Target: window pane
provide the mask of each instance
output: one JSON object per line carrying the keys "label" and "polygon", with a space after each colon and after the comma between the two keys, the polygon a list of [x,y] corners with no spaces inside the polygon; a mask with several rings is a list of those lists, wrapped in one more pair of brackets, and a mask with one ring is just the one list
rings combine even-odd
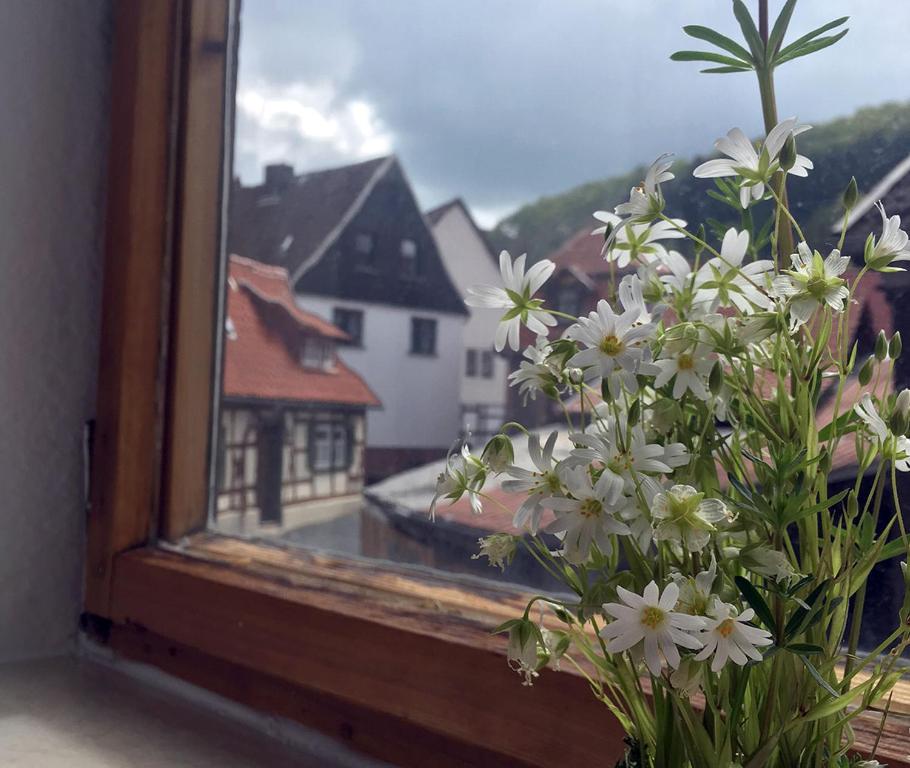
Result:
{"label": "window pane", "polygon": [[[567,456],[570,432],[589,414],[559,381],[534,397],[509,383],[509,374],[534,365],[535,328],[496,338],[505,308],[465,307],[470,285],[501,286],[500,251],[555,263],[553,274],[537,294],[547,306],[573,316],[589,313],[604,299],[617,308],[619,280],[638,271],[658,290],[675,276],[652,259],[675,252],[688,264],[709,258],[679,237],[633,243],[640,231],[623,240],[625,255],[606,262],[594,211],[613,211],[645,177],[647,166],[664,151],[676,152],[675,181],[664,186],[666,213],[691,223],[707,222],[709,243],[719,245],[727,228],[766,219],[767,199],[744,213],[739,201],[707,197],[715,182],[692,175],[695,166],[718,155],[714,142],[735,125],[751,140],[765,135],[753,75],[699,75],[694,64],[669,61],[669,54],[686,46],[682,25],[716,23],[723,34],[740,39],[736,20],[695,3],[561,2],[384,0],[260,0],[242,3],[228,205],[224,361],[213,526],[222,531],[280,538],[300,545],[552,588],[554,583],[522,552],[505,574],[472,558],[478,537],[509,527],[522,496],[493,483],[482,515],[474,515],[466,497],[438,507],[435,523],[427,515],[446,457],[466,444],[476,456],[507,421],[521,422],[543,439],[557,431],[554,457]],[[807,237],[830,251],[839,240],[839,193],[854,174],[866,206],[842,246],[861,269],[866,235],[881,228],[875,201],[910,222],[910,108],[900,72],[910,56],[893,22],[870,13],[833,50],[785,64],[775,80],[781,115],[797,114],[815,127],[798,138],[798,148],[816,164],[806,179],[793,177],[787,192]],[[858,361],[872,353],[879,330],[898,331],[910,313],[894,311],[900,291],[879,284],[850,310]],[[811,30],[840,15],[858,15],[856,2],[799,3],[793,28]],[[900,574],[889,564],[873,591],[884,609],[903,596]],[[516,436],[514,463],[528,471],[536,468],[524,436]],[[907,353],[894,366],[894,388],[910,382]],[[560,339],[570,324],[561,317],[548,339]],[[833,393],[823,391],[819,408],[832,407]]]}

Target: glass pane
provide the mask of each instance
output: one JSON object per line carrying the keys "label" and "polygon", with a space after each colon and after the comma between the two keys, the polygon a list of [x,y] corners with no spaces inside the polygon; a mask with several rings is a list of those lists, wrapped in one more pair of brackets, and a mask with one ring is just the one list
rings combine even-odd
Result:
{"label": "glass pane", "polygon": [[[479,537],[511,527],[523,495],[496,480],[487,485],[483,514],[475,514],[467,495],[428,514],[445,460],[466,445],[476,457],[506,422],[519,421],[543,440],[555,431],[554,459],[564,459],[574,446],[568,435],[590,416],[564,385],[556,398],[509,384],[508,374],[532,363],[522,352],[536,340],[527,327],[496,351],[494,344],[502,311],[465,307],[469,285],[501,285],[499,251],[555,262],[554,272],[537,294],[547,306],[574,316],[588,313],[604,298],[616,305],[618,280],[671,249],[691,266],[698,250],[679,238],[634,244],[627,238],[609,261],[593,212],[613,210],[645,176],[648,164],[665,151],[675,152],[674,181],[663,186],[667,212],[688,222],[708,222],[705,237],[717,246],[727,227],[761,226],[771,209],[766,199],[745,212],[737,199],[723,201],[723,188],[691,172],[717,154],[713,142],[735,125],[757,140],[766,134],[754,74],[699,75],[697,65],[669,60],[675,49],[701,47],[683,34],[683,25],[709,22],[731,37],[741,38],[735,20],[697,3],[550,2],[385,0],[259,0],[242,4],[227,240],[229,253],[218,481],[212,525],[223,532],[281,539],[295,544],[550,589],[556,586],[522,547],[505,573],[474,557]],[[835,48],[781,67],[776,84],[779,113],[813,123],[797,147],[815,163],[807,178],[792,177],[787,192],[807,238],[828,251],[838,243],[839,194],[855,174],[863,207],[852,217],[843,249],[860,268],[866,235],[881,228],[873,202],[881,198],[889,214],[910,215],[910,86],[895,74],[910,64],[910,51],[887,16],[869,12]],[[905,289],[897,281],[856,295],[853,337],[861,360],[872,351],[880,328],[890,336],[910,315],[891,310]],[[895,613],[903,597],[903,581],[894,559],[876,570],[867,610]],[[793,24],[806,31],[857,8],[847,0],[800,4]],[[852,487],[857,455],[848,451],[835,455],[830,494]],[[512,429],[515,467],[535,471],[527,439]],[[902,387],[908,379],[902,359],[889,386]],[[834,406],[828,392],[821,397],[819,425]],[[876,622],[867,622],[861,642],[877,640]],[[902,5],[890,3],[888,13],[910,22]],[[548,339],[558,339],[569,324],[560,318]],[[881,520],[890,519],[892,496],[886,492]],[[544,508],[542,527],[555,516]]]}

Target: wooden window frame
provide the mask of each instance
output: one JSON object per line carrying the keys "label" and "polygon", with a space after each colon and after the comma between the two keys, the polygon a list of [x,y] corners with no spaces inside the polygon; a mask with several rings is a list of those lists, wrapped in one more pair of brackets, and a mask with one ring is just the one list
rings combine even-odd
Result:
{"label": "wooden window frame", "polygon": [[[488,634],[492,625],[523,610],[524,594],[486,585],[465,589],[457,578],[441,574],[418,576],[405,570],[206,534],[207,497],[216,481],[210,463],[218,363],[216,316],[224,296],[221,246],[224,191],[223,147],[231,145],[224,128],[226,63],[236,50],[236,29],[230,24],[232,0],[132,0],[116,4],[99,388],[85,574],[85,625],[124,657],[140,660],[244,703],[316,727],[365,752],[403,766],[533,766],[610,764],[622,749],[620,726],[594,698],[582,676],[546,670],[533,688],[524,690],[504,660],[505,639]],[[905,724],[891,723],[881,753],[895,767],[910,750]],[[870,715],[857,725],[861,739],[873,740],[878,718]]]}

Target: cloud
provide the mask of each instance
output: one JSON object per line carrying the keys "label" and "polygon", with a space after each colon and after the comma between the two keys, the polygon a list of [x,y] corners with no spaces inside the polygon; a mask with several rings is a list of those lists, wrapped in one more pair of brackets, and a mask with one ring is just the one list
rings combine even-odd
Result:
{"label": "cloud", "polygon": [[[740,36],[726,0],[459,0],[258,0],[244,4],[241,33],[236,169],[246,181],[260,177],[262,163],[285,158],[301,169],[344,163],[394,150],[401,158],[424,207],[458,195],[490,216],[521,202],[628,169],[670,150],[681,156],[710,152],[713,140],[735,124],[754,135],[762,131],[754,75],[699,76],[697,65],[669,62],[671,51],[701,46],[680,31],[685,23],[709,24],[734,37]],[[855,12],[849,35],[833,49],[787,64],[778,73],[779,113],[816,121],[848,113],[860,106],[910,97],[910,82],[894,75],[910,68],[910,48],[890,30],[910,27],[910,4],[883,0],[832,0],[798,5],[791,27],[800,34],[840,15]]]}

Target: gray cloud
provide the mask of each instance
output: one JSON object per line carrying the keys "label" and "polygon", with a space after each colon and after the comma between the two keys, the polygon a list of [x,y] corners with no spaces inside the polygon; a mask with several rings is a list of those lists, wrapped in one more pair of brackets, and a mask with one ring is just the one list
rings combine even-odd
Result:
{"label": "gray cloud", "polygon": [[[709,151],[713,140],[735,124],[756,135],[762,129],[752,75],[699,76],[697,65],[672,63],[667,56],[678,48],[699,46],[680,31],[685,23],[707,24],[739,37],[726,0],[380,0],[247,0],[243,7],[239,89],[237,171],[246,182],[260,178],[262,163],[286,157],[300,168],[328,166],[391,150],[399,154],[425,207],[459,194],[490,218],[520,203],[626,169],[668,150],[683,156]],[[910,50],[897,30],[910,29],[910,4],[887,0],[803,2],[794,14],[792,29],[800,34],[839,15],[853,14],[848,36],[831,50],[788,64],[778,72],[780,113],[811,121],[846,114],[861,106],[910,97]]]}

